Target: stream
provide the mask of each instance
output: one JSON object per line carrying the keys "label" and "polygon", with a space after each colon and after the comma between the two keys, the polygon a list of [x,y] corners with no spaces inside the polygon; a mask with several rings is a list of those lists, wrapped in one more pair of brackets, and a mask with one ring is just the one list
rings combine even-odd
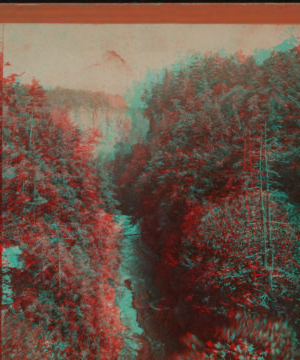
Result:
{"label": "stream", "polygon": [[129,216],[120,215],[122,216],[115,216],[115,221],[122,224],[124,235],[121,246],[121,260],[119,270],[120,284],[116,291],[116,302],[119,308],[121,322],[127,329],[124,335],[125,344],[119,356],[119,360],[135,360],[137,356],[137,352],[139,348],[137,336],[141,335],[143,331],[139,326],[137,320],[137,313],[132,304],[133,294],[132,289],[135,286],[136,266],[137,268],[134,243],[139,237],[139,226],[132,224]]}

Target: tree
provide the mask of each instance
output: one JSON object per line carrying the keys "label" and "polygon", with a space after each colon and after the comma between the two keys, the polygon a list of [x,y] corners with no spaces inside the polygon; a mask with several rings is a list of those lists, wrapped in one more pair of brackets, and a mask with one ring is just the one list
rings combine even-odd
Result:
{"label": "tree", "polygon": [[[276,314],[288,319],[291,325],[298,329],[297,280],[299,269],[298,251],[299,229],[291,218],[297,216],[298,186],[290,184],[290,178],[297,179],[298,121],[295,117],[299,106],[297,99],[298,84],[295,80],[299,72],[299,50],[274,53],[260,66],[253,57],[243,58],[239,56],[195,56],[187,59],[178,68],[166,70],[161,78],[142,97],[146,105],[145,115],[150,124],[147,142],[139,149],[147,149],[147,157],[141,150],[128,156],[116,176],[122,207],[137,221],[141,223],[142,239],[152,291],[157,299],[156,311],[151,306],[150,296],[141,312],[143,325],[153,340],[159,338],[165,346],[165,352],[155,356],[162,359],[179,350],[178,338],[189,332],[205,342],[213,338],[215,329],[223,323],[231,323],[227,312],[243,309],[254,314],[264,313],[271,318]],[[291,68],[296,73],[295,78],[286,72]],[[154,327],[153,320],[159,320],[161,327]]]}
{"label": "tree", "polygon": [[[21,258],[24,265],[22,269],[14,269],[10,274],[13,291],[13,303],[6,313],[4,321],[5,335],[3,342],[3,356],[14,355],[15,359],[59,358],[64,359],[97,359],[116,358],[122,345],[121,333],[124,329],[118,317],[118,310],[114,302],[114,289],[104,274],[115,277],[118,263],[117,236],[109,233],[116,233],[114,218],[110,215],[100,216],[105,188],[95,155],[95,147],[98,143],[100,134],[93,129],[84,134],[71,122],[66,113],[62,112],[50,113],[43,90],[36,81],[30,86],[24,86],[13,77],[6,79],[5,97],[4,158],[4,181],[3,185],[4,197],[3,211],[4,217],[4,238],[7,244],[18,245],[22,251]],[[104,262],[108,255],[109,248],[109,266]],[[109,308],[103,306],[107,302],[111,303]],[[113,203],[107,205],[114,207]]]}

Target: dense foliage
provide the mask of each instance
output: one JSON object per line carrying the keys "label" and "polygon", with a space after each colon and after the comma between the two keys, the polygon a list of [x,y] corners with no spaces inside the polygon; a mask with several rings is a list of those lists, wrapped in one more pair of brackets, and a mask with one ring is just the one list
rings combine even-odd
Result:
{"label": "dense foliage", "polygon": [[[121,152],[116,156],[115,177],[122,211],[141,223],[143,256],[148,265],[142,277],[151,291],[138,309],[141,325],[148,338],[143,359],[163,359],[186,352],[186,346],[178,340],[189,333],[205,343],[232,345],[216,334],[216,329],[235,327],[229,313],[244,313],[239,323],[241,328],[247,316],[261,317],[271,324],[287,321],[290,328],[299,332],[300,311],[298,282],[300,269],[299,247],[300,151],[299,92],[300,66],[299,47],[287,51],[274,53],[262,64],[258,64],[253,57],[231,56],[194,55],[172,69],[166,69],[163,77],[144,93],[143,99],[146,105],[144,116],[149,120],[150,128],[146,142],[132,147],[132,152],[123,157]],[[287,342],[293,342],[293,349],[280,345],[278,335],[270,346],[264,343],[250,359],[297,359],[297,338],[291,334]],[[239,340],[248,342],[257,348],[262,338],[251,339],[251,326],[239,332]]]}
{"label": "dense foliage", "polygon": [[[300,132],[299,111],[300,49],[273,53],[260,65],[253,57],[208,55],[203,57],[195,53],[163,73],[142,95],[143,107],[127,108],[121,98],[101,94],[59,89],[46,91],[35,81],[30,85],[22,85],[15,74],[6,78],[4,85],[3,170],[3,246],[19,248],[21,266],[4,270],[12,292],[2,319],[2,352],[5,359],[89,359],[113,360],[127,358],[140,360],[191,359],[235,359],[280,360],[300,358],[300,287]],[[119,211],[131,217],[136,233],[122,234],[122,226],[130,227],[129,219],[116,222],[113,215]],[[116,152],[113,162],[104,161],[98,149],[110,151],[113,146]],[[87,126],[78,126],[81,108],[87,113]],[[104,138],[110,147],[99,147]],[[132,320],[137,312],[138,327]],[[111,119],[115,127],[115,131],[108,126]],[[73,122],[69,113],[74,110],[75,118]],[[129,115],[135,128],[130,130]],[[120,318],[129,325],[126,330]]]}
{"label": "dense foliage", "polygon": [[3,147],[3,193],[4,247],[17,246],[21,249],[20,260],[24,266],[9,271],[12,294],[11,303],[7,307],[2,325],[3,340],[2,351],[4,359],[97,359],[108,360],[117,359],[123,343],[121,332],[125,330],[119,318],[119,312],[115,302],[115,288],[118,282],[116,275],[119,261],[118,254],[120,231],[112,216],[104,211],[114,209],[113,190],[107,180],[108,172],[101,169],[94,149],[102,134],[95,128],[84,134],[70,120],[64,110],[54,112],[49,108],[43,88],[35,80],[30,87],[22,85],[15,75],[5,79]]}

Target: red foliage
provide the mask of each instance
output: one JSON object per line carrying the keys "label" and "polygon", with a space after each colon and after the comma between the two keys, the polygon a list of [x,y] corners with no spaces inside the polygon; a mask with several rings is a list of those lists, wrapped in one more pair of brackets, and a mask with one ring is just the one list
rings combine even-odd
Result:
{"label": "red foliage", "polygon": [[50,112],[45,101],[45,93],[35,80],[31,86],[22,86],[12,77],[6,80],[5,112],[6,116],[4,143],[4,203],[3,210],[6,215],[4,223],[4,236],[10,244],[21,246],[23,268],[12,273],[13,299],[13,307],[6,312],[4,320],[5,337],[3,343],[3,353],[5,357],[14,355],[14,359],[49,359],[55,356],[64,359],[116,359],[122,346],[121,333],[124,329],[119,318],[118,308],[115,303],[115,289],[107,280],[116,277],[118,262],[118,248],[117,243],[116,230],[113,217],[107,214],[99,215],[102,204],[100,193],[101,181],[97,167],[94,150],[101,134],[94,129],[83,135],[63,112]]}

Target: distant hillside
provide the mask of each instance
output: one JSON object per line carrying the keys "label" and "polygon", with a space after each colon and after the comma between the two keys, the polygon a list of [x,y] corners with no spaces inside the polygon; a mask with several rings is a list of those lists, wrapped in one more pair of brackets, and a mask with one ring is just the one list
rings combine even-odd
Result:
{"label": "distant hillside", "polygon": [[148,122],[143,116],[143,109],[137,109],[129,108],[122,96],[107,94],[103,92],[95,92],[80,90],[74,90],[59,88],[55,89],[51,89],[47,91],[48,102],[53,112],[67,111],[69,116],[82,130],[86,131],[91,128],[98,127],[102,134],[102,139],[98,151],[106,155],[113,154],[115,150],[115,143],[125,141],[133,144],[142,142],[145,138],[149,127]]}
{"label": "distant hillside", "polygon": [[103,92],[96,92],[81,90],[76,90],[60,88],[52,89],[47,91],[48,99],[50,105],[57,108],[67,108],[68,110],[77,109],[81,107],[88,109],[93,110],[101,108],[101,109],[116,108],[125,108],[127,105],[125,101],[122,96],[118,95],[113,95],[107,94]]}

